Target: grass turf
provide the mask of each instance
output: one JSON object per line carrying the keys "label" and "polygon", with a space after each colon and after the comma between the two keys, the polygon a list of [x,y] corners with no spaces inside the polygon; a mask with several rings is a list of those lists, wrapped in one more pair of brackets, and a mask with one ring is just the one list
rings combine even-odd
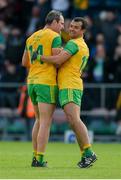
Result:
{"label": "grass turf", "polygon": [[0,142],[0,178],[4,179],[18,179],[22,178],[27,179],[63,179],[89,179],[91,178],[96,179],[100,178],[107,179],[112,179],[121,178],[121,145],[119,144],[94,144],[93,147],[94,151],[96,152],[98,156],[98,160],[94,165],[93,167],[86,169],[79,169],[76,165],[80,158],[80,154],[78,146],[75,144],[53,143],[49,143],[47,149],[45,159],[48,159],[47,160],[49,164],[48,168],[34,168],[30,167],[32,152],[31,143],[23,142]]}

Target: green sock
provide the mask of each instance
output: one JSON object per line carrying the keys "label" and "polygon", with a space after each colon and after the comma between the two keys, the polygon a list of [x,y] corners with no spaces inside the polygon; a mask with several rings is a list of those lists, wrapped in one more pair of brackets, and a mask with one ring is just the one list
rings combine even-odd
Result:
{"label": "green sock", "polygon": [[42,154],[37,154],[37,161],[38,159],[39,163],[43,163],[44,157],[44,155]]}
{"label": "green sock", "polygon": [[91,150],[91,148],[92,147],[87,147],[89,148],[85,148],[83,153],[82,157],[86,157],[84,156],[89,157],[93,154],[92,148]]}

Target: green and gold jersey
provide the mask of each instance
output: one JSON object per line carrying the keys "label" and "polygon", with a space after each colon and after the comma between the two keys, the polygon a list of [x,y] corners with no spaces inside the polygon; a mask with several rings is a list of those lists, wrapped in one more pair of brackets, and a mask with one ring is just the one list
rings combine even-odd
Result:
{"label": "green and gold jersey", "polygon": [[64,50],[71,54],[72,55],[70,59],[65,62],[59,69],[58,74],[58,83],[59,89],[67,89],[65,88],[78,89],[83,90],[83,83],[81,78],[80,77],[83,71],[88,59],[89,55],[89,51],[87,46],[83,38],[76,38],[78,39],[73,39],[69,41],[68,42],[65,46]]}
{"label": "green and gold jersey", "polygon": [[40,84],[51,85],[55,85],[57,84],[56,79],[56,67],[52,64],[47,63],[39,61],[36,60],[32,61],[32,55],[34,51],[36,51],[40,54],[43,55],[48,56],[52,55],[52,48],[57,48],[61,47],[61,38],[59,34],[55,32],[50,29],[43,29],[36,32],[31,36],[27,39],[26,44],[26,49],[28,52],[30,64],[29,75],[28,73],[27,83],[30,84]]}

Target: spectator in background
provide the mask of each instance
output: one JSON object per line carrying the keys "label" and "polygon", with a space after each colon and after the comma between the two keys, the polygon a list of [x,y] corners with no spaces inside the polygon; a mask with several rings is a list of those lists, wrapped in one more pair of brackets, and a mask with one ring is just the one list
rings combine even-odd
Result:
{"label": "spectator in background", "polygon": [[[119,22],[116,27],[116,28],[118,32],[118,34],[121,34],[121,22],[119,20]],[[121,18],[121,17],[120,16],[120,18]]]}
{"label": "spectator in background", "polygon": [[121,81],[121,45],[119,45],[115,48],[114,61],[113,65],[112,70],[114,73],[115,81],[116,83],[120,83]]}
{"label": "spectator in background", "polygon": [[[106,81],[106,61],[107,61],[105,49],[103,44],[97,44],[96,47],[96,53],[94,57],[89,60],[86,72],[86,76],[87,80],[86,80],[87,82],[96,83],[102,83]],[[99,88],[96,88],[92,89],[86,89],[86,96],[84,96],[86,102],[87,101],[88,101],[88,105],[84,105],[86,109],[93,109],[95,107],[100,107],[100,98],[99,100],[100,94],[100,90]],[[93,96],[93,100],[92,98]]]}
{"label": "spectator in background", "polygon": [[[13,109],[17,107],[17,88],[15,87],[11,87],[7,86],[9,87],[1,88],[0,93],[0,107],[6,107],[13,108]],[[3,85],[7,83],[7,84],[10,83],[14,83],[19,82],[18,73],[16,69],[16,66],[13,64],[9,62],[8,61],[5,65],[5,70],[3,75],[2,73],[2,76],[0,80],[0,83],[3,83]]]}
{"label": "spectator in background", "polygon": [[73,0],[72,16],[72,18],[76,16],[83,16],[87,15],[87,11],[89,6],[89,0]]}
{"label": "spectator in background", "polygon": [[116,14],[112,11],[108,11],[107,13],[106,11],[103,17],[103,20],[100,14],[100,19],[101,17],[100,22],[99,29],[102,33],[103,32],[107,45],[107,46],[111,47],[107,50],[109,51],[107,52],[110,57],[112,57],[114,52],[114,44],[116,43],[117,33],[118,33],[117,30],[117,21]]}
{"label": "spectator in background", "polygon": [[92,48],[91,49],[91,58],[94,58],[96,55],[96,49],[97,45],[100,45],[104,47],[106,53],[107,53],[107,49],[108,47],[105,41],[105,39],[103,33],[97,33],[96,37],[95,38],[95,42],[92,43],[94,43]]}
{"label": "spectator in background", "polygon": [[[121,81],[121,35],[119,35],[117,39],[117,44],[116,42],[117,46],[115,47],[114,45],[114,53],[112,57],[109,56],[109,58],[107,62],[107,70],[108,74],[107,78],[108,78],[106,82],[113,83],[120,83]],[[108,49],[109,52],[110,49],[111,48],[106,45],[105,46],[105,49]]]}
{"label": "spectator in background", "polygon": [[[5,20],[6,23],[11,25],[12,23],[13,25],[14,19],[17,17],[15,16],[14,15],[14,9],[15,11],[14,7],[15,9],[14,2],[16,1],[10,0],[5,0],[3,4],[4,4],[3,7],[2,5],[0,9],[1,10],[0,13],[0,19]],[[0,0],[0,6],[1,4],[1,2]]]}
{"label": "spectator in background", "polygon": [[94,41],[94,37],[95,37],[97,32],[96,31],[96,30],[93,19],[89,16],[86,16],[85,18],[88,24],[88,26],[87,30],[85,34],[85,38],[90,50],[90,58],[92,58],[93,57],[95,52],[94,51],[95,42]]}
{"label": "spectator in background", "polygon": [[22,55],[24,50],[24,42],[25,40],[23,36],[22,37],[22,33],[20,29],[21,28],[15,27],[13,27],[9,36],[6,43],[5,55],[6,61],[10,61],[12,63],[16,65],[19,65],[21,62]]}
{"label": "spectator in background", "polygon": [[37,6],[33,6],[32,11],[32,13],[29,24],[28,23],[28,27],[26,32],[27,38],[29,36],[38,29],[39,24],[40,20],[40,10],[39,6],[35,5]]}
{"label": "spectator in background", "polygon": [[[117,45],[114,51],[114,54],[113,59],[109,59],[107,66],[108,66],[107,73],[108,71],[108,81],[111,82],[116,83],[120,83],[121,81],[121,46],[118,45],[118,47]],[[117,97],[117,93],[119,93],[117,89],[116,88],[110,89],[107,88],[106,93],[106,108],[109,109],[113,109],[115,108],[115,104]],[[117,113],[120,113],[120,109],[119,112]]]}
{"label": "spectator in background", "polygon": [[117,45],[121,46],[121,32],[117,38]]}
{"label": "spectator in background", "polygon": [[0,3],[0,9],[5,8],[8,4],[7,0],[1,0]]}
{"label": "spectator in background", "polygon": [[0,79],[5,70],[4,66],[5,60],[5,53],[6,43],[9,33],[9,28],[6,26],[4,21],[2,20],[0,20]]}
{"label": "spectator in background", "polygon": [[51,8],[55,10],[61,11],[61,12],[65,18],[68,18],[69,15],[68,12],[70,5],[70,0],[51,0]]}
{"label": "spectator in background", "polygon": [[[87,75],[87,81],[93,83],[103,83],[107,81],[107,68],[106,70],[107,66],[107,60],[105,48],[103,44],[97,44],[96,47],[96,53],[92,60],[91,58],[88,64]],[[87,107],[87,105],[84,106],[88,109],[93,109],[95,107],[99,108],[100,106],[100,90],[99,88],[96,88],[92,89],[87,89],[87,90],[86,94],[85,99],[89,102]],[[93,100],[92,98],[93,96]]]}
{"label": "spectator in background", "polygon": [[105,45],[99,44],[96,47],[96,54],[93,60],[90,60],[88,72],[89,76],[88,79],[89,77],[89,81],[97,83],[105,82],[106,80],[106,59],[107,61],[106,56],[106,52],[104,46]]}
{"label": "spectator in background", "polygon": [[5,22],[1,20],[0,21],[0,52],[4,50],[5,48],[5,38],[3,32],[3,30],[5,26]]}
{"label": "spectator in background", "polygon": [[45,24],[45,20],[46,16],[51,9],[51,4],[50,0],[37,0],[37,3],[40,9],[40,17],[39,28],[43,28]]}
{"label": "spectator in background", "polygon": [[96,44],[100,45],[98,44],[103,45],[105,46],[105,39],[103,34],[102,33],[98,33],[96,36]]}
{"label": "spectator in background", "polygon": [[4,53],[6,40],[4,35],[3,30],[5,26],[5,25],[4,21],[0,20],[0,71],[2,71],[4,60]]}

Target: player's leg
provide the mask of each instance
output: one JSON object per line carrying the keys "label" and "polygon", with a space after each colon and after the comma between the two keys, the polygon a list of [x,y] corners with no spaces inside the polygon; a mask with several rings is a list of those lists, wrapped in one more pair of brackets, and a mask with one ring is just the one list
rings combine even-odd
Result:
{"label": "player's leg", "polygon": [[88,133],[87,129],[85,125],[80,118],[80,110],[81,102],[82,92],[78,90],[75,90],[66,89],[59,91],[59,99],[62,107],[63,107],[66,114],[68,120],[71,126],[74,131],[77,138],[78,143],[81,151],[83,151],[82,158],[86,156],[87,157],[91,156],[93,153],[89,139]]}
{"label": "player's leg", "polygon": [[71,126],[75,133],[78,140],[79,145],[82,150],[82,146],[84,149],[84,146],[89,145],[90,145],[88,134],[87,128],[86,127],[82,121],[81,122],[80,115],[80,107],[74,103],[72,102],[73,103],[69,103],[64,106],[64,111],[66,114],[68,120]]}
{"label": "player's leg", "polygon": [[37,153],[37,138],[39,127],[39,120],[40,116],[39,118],[39,112],[38,105],[33,105],[35,114],[35,120],[32,131],[32,138],[33,152],[33,156],[36,157]]}
{"label": "player's leg", "polygon": [[91,145],[89,139],[88,132],[86,127],[80,118],[80,107],[77,105],[73,103],[69,103],[64,106],[64,110],[67,116],[69,122],[71,126],[74,131],[78,141],[80,148],[84,147],[83,148],[83,152],[81,161],[78,164],[78,166],[82,168],[90,167],[95,160],[97,159],[95,154],[94,153],[91,148]]}
{"label": "player's leg", "polygon": [[50,128],[52,120],[52,116],[55,109],[55,105],[54,104],[38,103],[39,111],[40,114],[39,123],[40,121],[39,125],[39,129],[37,139],[37,159],[41,167],[42,164],[43,166],[44,160],[44,156],[46,148],[46,144],[47,146],[50,130]]}
{"label": "player's leg", "polygon": [[55,109],[56,98],[58,93],[58,91],[57,86],[39,85],[37,85],[36,88],[37,99],[38,103],[39,113],[40,117],[39,118],[39,129],[37,139],[37,161],[39,162],[38,166],[42,166],[42,167],[46,165],[42,164],[44,163],[44,157],[45,151],[49,136],[50,128],[52,120],[52,116]]}
{"label": "player's leg", "polygon": [[[62,108],[64,108],[65,104],[69,104],[67,103],[72,102],[74,101],[79,104],[79,105],[79,107],[81,103],[80,103],[82,95],[82,92],[80,91],[76,91],[74,92],[73,90],[69,89],[61,89],[63,90],[59,90],[59,101]],[[80,147],[81,155],[83,152],[83,147],[82,142],[81,142],[79,137],[76,135],[77,140]],[[80,108],[78,108],[78,112],[79,111],[77,115],[80,117]],[[77,94],[77,96],[76,97],[73,95]],[[75,131],[73,128],[74,128],[71,124],[73,130]],[[68,118],[68,114],[67,117],[68,121],[69,119]],[[79,100],[79,103],[78,102]]]}
{"label": "player's leg", "polygon": [[30,84],[29,86],[28,84],[28,93],[31,99],[33,105],[35,116],[35,121],[32,131],[32,139],[33,153],[31,166],[36,167],[36,163],[37,149],[37,138],[39,127],[39,116],[40,118],[39,113],[38,104],[36,100],[36,94],[34,90],[35,85],[34,84]]}

